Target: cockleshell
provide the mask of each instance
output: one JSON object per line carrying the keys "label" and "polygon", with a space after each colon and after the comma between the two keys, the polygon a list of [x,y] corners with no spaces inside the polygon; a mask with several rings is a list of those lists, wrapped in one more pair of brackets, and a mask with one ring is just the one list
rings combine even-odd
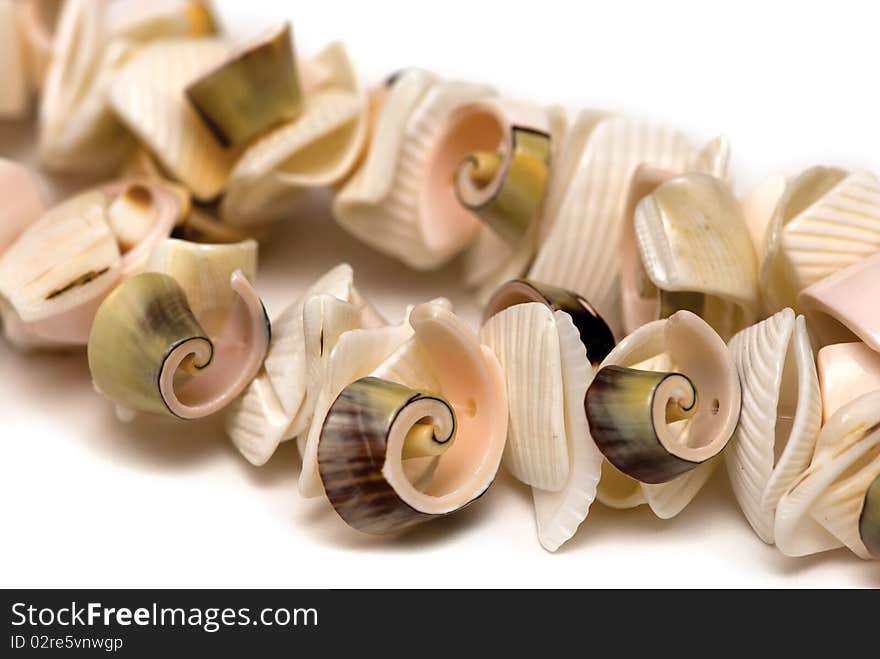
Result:
{"label": "cockleshell", "polygon": [[822,404],[823,423],[827,423],[836,411],[852,400],[865,394],[880,390],[880,354],[863,343],[846,343],[826,346],[819,350],[817,357],[817,365]]}
{"label": "cockleshell", "polygon": [[880,391],[863,395],[848,403],[835,412],[821,430],[810,466],[778,503],[775,524],[776,544],[783,553],[790,556],[801,556],[846,546],[861,558],[880,558],[880,549],[877,545],[877,480],[880,475]]}
{"label": "cockleshell", "polygon": [[610,351],[614,343],[610,330],[587,303],[574,294],[534,282],[515,281],[502,286],[492,298],[487,308],[480,340],[496,354],[503,371],[509,399],[508,441],[505,453],[505,463],[516,478],[532,486],[540,543],[550,551],[555,551],[574,534],[587,515],[595,494],[603,459],[588,433],[583,400],[593,372],[591,362],[596,365]]}
{"label": "cockleshell", "polygon": [[113,183],[80,194],[51,209],[26,229],[0,257],[0,295],[5,297],[18,322],[17,336],[30,335],[28,344],[63,345],[86,345],[96,310],[104,298],[120,280],[141,272],[154,246],[170,234],[180,214],[179,198],[156,182],[131,180]]}
{"label": "cockleshell", "polygon": [[366,144],[368,131],[367,94],[361,86],[345,49],[340,43],[333,43],[317,55],[310,65],[323,72],[319,87],[304,97],[301,113],[297,118],[276,128],[254,142],[245,150],[232,171],[220,212],[225,222],[235,225],[263,223],[282,219],[296,209],[308,189],[339,184],[355,166]]}
{"label": "cockleshell", "polygon": [[221,144],[227,147],[241,145],[279,124],[293,119],[299,114],[302,99],[294,56],[290,23],[285,24],[238,48],[222,63],[189,84],[186,89],[186,95],[213,134]]}
{"label": "cockleshell", "polygon": [[108,4],[105,0],[70,0],[63,5],[58,20],[51,59],[42,93],[39,114],[38,156],[44,166],[58,172],[105,172],[116,167],[133,142],[114,115],[107,101],[107,91],[116,72],[129,53],[130,46],[123,41],[108,42],[106,15]]}
{"label": "cockleshell", "polygon": [[734,436],[725,453],[725,460],[733,491],[749,523],[764,542],[773,545],[773,529],[776,507],[781,497],[794,483],[809,464],[821,424],[822,406],[815,363],[804,319],[796,316],[791,309],[786,309],[769,318],[740,332],[729,342],[742,386],[742,411]]}
{"label": "cockleshell", "polygon": [[[415,307],[409,317],[413,333],[409,341],[422,362],[436,381],[439,391],[417,394],[404,382],[393,383],[374,377],[347,385],[321,420],[316,455],[323,489],[337,512],[352,527],[370,533],[396,533],[414,524],[457,511],[481,496],[494,480],[503,453],[507,426],[507,400],[500,366],[491,351],[480,345],[472,331],[443,305],[428,303]],[[406,473],[406,458],[434,458],[437,464],[416,485]],[[407,438],[420,424],[437,427],[430,435],[435,441],[421,440],[423,448],[407,451]],[[431,449],[432,444],[445,444],[443,450]]]}
{"label": "cockleshell", "polygon": [[639,202],[634,215],[635,247],[624,237],[623,250],[638,252],[624,259],[623,286],[624,330],[630,332],[648,321],[667,316],[679,309],[688,309],[703,317],[724,339],[753,322],[758,309],[757,260],[738,201],[722,181],[706,174],[691,172],[665,180]]}
{"label": "cockleshell", "polygon": [[155,155],[168,173],[189,188],[198,201],[210,201],[217,197],[225,186],[237,154],[221,147],[185,98],[184,89],[195,78],[223,60],[228,48],[217,38],[178,38],[152,41],[141,48],[126,61],[114,78],[109,91],[110,103],[120,118]]}
{"label": "cockleshell", "polygon": [[272,323],[272,335],[263,368],[240,397],[229,407],[226,417],[226,433],[248,461],[258,466],[267,462],[281,442],[290,440],[308,430],[317,395],[323,379],[323,365],[343,332],[358,327],[379,327],[385,323],[359,294],[353,284],[353,273],[349,264],[340,264],[318,279],[298,300],[279,315]]}
{"label": "cockleshell", "polygon": [[[334,200],[334,216],[344,228],[369,245],[419,270],[439,267],[457,253],[473,238],[479,222],[456,201],[453,181],[460,160],[475,149],[495,150],[504,131],[497,122],[480,114],[475,125],[454,122],[452,115],[463,106],[490,98],[494,92],[488,87],[455,81],[446,81],[422,70],[406,70],[388,82],[375,124],[370,147],[364,162]],[[433,206],[439,200],[443,202],[441,207]]]}
{"label": "cockleshell", "polygon": [[[708,478],[717,461],[710,459],[724,448],[734,431],[741,403],[741,391],[732,357],[720,337],[702,319],[687,311],[678,311],[668,319],[655,321],[640,328],[620,342],[603,361],[587,393],[586,405],[591,434],[607,459],[610,455],[627,474],[607,465],[597,495],[600,501],[614,507],[631,507],[647,501],[655,513],[662,518],[674,517],[690,502]],[[625,386],[630,379],[645,396],[626,405],[636,389]],[[671,403],[667,419],[665,407],[666,392]],[[653,412],[662,413],[652,426]],[[659,440],[658,432],[665,433],[665,442]],[[641,483],[631,476],[640,476]]]}
{"label": "cockleshell", "polygon": [[103,301],[96,315],[88,343],[89,364],[95,387],[122,409],[190,419],[204,417],[221,409],[234,400],[255,377],[264,360],[270,334],[268,317],[254,288],[258,246],[252,241],[233,245],[199,245],[177,240],[166,240],[151,253],[146,272],[124,281]]}
{"label": "cockleshell", "polygon": [[14,0],[0,0],[0,68],[3,72],[3,78],[0,84],[0,118],[18,117],[23,115],[28,107],[29,95],[26,65],[24,57],[24,47],[20,40]]}
{"label": "cockleshell", "polygon": [[[811,327],[824,345],[860,339],[872,349],[880,353],[880,308],[874,303],[867,301],[876,301],[880,295],[880,251],[818,281],[802,291],[798,297],[798,301],[807,317]],[[878,219],[880,219],[880,206],[878,206]]]}
{"label": "cockleshell", "polygon": [[666,128],[617,116],[604,118],[590,131],[589,139],[566,186],[564,197],[556,210],[551,210],[545,220],[551,228],[542,243],[528,274],[530,278],[577,292],[589,300],[617,332],[620,328],[619,293],[619,268],[617,251],[608,247],[620,244],[622,218],[633,173],[643,163],[674,172],[684,171],[698,154],[681,133]]}
{"label": "cockleshell", "polygon": [[806,171],[789,183],[768,227],[760,273],[762,290],[768,310],[773,311],[786,306],[799,310],[798,294],[811,285],[871,255],[880,248],[880,180],[871,172],[859,171],[850,173],[836,168],[815,167]]}
{"label": "cockleshell", "polygon": [[15,162],[0,158],[0,197],[3,201],[0,207],[0,256],[12,244],[25,229],[46,211],[42,193],[35,175],[25,167]]}

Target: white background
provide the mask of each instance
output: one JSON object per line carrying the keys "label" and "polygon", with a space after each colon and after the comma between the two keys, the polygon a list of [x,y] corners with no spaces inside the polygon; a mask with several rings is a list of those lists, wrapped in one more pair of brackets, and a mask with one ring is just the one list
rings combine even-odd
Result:
{"label": "white background", "polygon": [[[542,550],[535,537],[529,492],[505,476],[470,509],[395,539],[369,537],[347,529],[324,500],[301,500],[295,488],[300,461],[291,442],[265,468],[253,468],[236,454],[215,420],[185,424],[155,418],[119,425],[108,404],[93,393],[83,354],[19,356],[0,344],[0,586],[184,587],[557,586],[880,586],[880,571],[843,550],[804,559],[787,559],[755,537],[730,496],[724,469],[677,519],[660,522],[646,508],[618,513],[595,505],[576,537],[554,556]],[[627,111],[676,124],[701,141],[722,132],[731,139],[739,191],[773,173],[793,174],[814,163],[880,169],[879,5],[868,2],[527,2],[272,2],[218,1],[229,31],[246,37],[289,16],[300,51],[309,55],[331,39],[345,40],[366,81],[374,82],[404,66],[423,66],[451,76],[491,82],[507,94],[536,100]],[[446,294],[473,320],[477,313],[457,286],[457,265],[431,275],[416,274],[362,247],[339,231],[320,202],[286,226],[261,253],[260,287],[272,316],[297,297],[307,282],[342,259],[353,263],[359,287],[393,318],[399,317],[405,304]],[[28,126],[0,123],[0,155],[20,157],[27,150]]]}

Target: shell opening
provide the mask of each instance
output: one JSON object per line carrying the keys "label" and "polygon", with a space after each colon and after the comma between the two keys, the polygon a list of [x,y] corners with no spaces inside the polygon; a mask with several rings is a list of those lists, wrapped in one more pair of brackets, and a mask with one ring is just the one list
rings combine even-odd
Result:
{"label": "shell opening", "polygon": [[[389,443],[401,442],[401,459],[406,460],[415,458],[434,457],[441,455],[454,444],[456,423],[454,414],[446,402],[440,399],[427,397],[421,398],[404,408],[392,424],[389,434]],[[396,433],[403,433],[403,441],[391,439]],[[412,483],[416,488],[420,484]],[[420,412],[422,413],[420,417],[416,417]]]}
{"label": "shell opening", "polygon": [[[210,340],[202,338],[189,340],[173,348],[163,364],[159,378],[160,392],[167,407],[174,415],[186,419],[200,418],[218,411],[235,399],[254,378],[262,365],[269,343],[268,321],[261,301],[253,287],[241,271],[237,269],[230,278],[230,284],[238,298],[228,320],[219,333]],[[196,375],[190,375],[191,367],[195,367]]]}

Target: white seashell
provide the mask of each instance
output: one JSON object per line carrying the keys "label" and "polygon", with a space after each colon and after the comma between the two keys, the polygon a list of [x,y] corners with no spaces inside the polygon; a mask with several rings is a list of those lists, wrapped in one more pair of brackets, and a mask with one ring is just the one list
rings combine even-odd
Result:
{"label": "white seashell", "polygon": [[761,287],[769,310],[776,310],[789,305],[798,311],[797,295],[810,285],[871,255],[880,249],[880,181],[873,173],[862,171],[850,173],[837,169],[817,167],[805,172],[789,183],[768,228],[761,267]]}
{"label": "white seashell", "polygon": [[170,39],[153,41],[139,49],[123,66],[113,80],[109,95],[113,108],[122,120],[155,155],[169,174],[189,188],[195,198],[201,201],[210,201],[221,193],[232,169],[236,154],[221,147],[186,100],[183,92],[189,82],[225,58],[228,48],[218,39],[204,38],[200,39]]}
{"label": "white seashell", "polygon": [[846,343],[827,346],[819,350],[816,360],[822,401],[822,415],[824,424],[843,406],[865,394],[880,390],[880,354],[863,343]]}
{"label": "white seashell", "polygon": [[859,533],[859,519],[869,486],[880,473],[880,391],[861,396],[838,410],[821,429],[811,464],[794,485],[781,499],[777,508],[775,527],[776,544],[783,553],[790,556],[801,556],[828,550],[845,545],[862,558],[871,558],[870,553]]}
{"label": "white seashell", "polygon": [[639,203],[635,211],[635,236],[641,264],[652,285],[653,296],[644,293],[644,298],[655,297],[658,317],[666,316],[679,308],[690,308],[704,318],[724,339],[753,322],[757,309],[757,260],[738,202],[723,182],[705,174],[694,173],[677,176],[661,184]]}
{"label": "white seashell", "polygon": [[687,171],[707,174],[719,180],[729,182],[729,176],[731,149],[729,140],[725,136],[720,136],[707,143],[689,165]]}
{"label": "white seashell", "polygon": [[116,167],[132,144],[131,139],[114,115],[107,101],[107,92],[116,73],[130,52],[130,45],[124,42],[108,42],[106,15],[108,3],[104,0],[72,0],[64,3],[58,20],[52,54],[42,94],[39,115],[38,155],[42,164],[53,171],[83,173],[108,171]]}
{"label": "white seashell", "polygon": [[0,158],[0,198],[4,199],[0,211],[0,256],[30,224],[38,219],[46,211],[43,196],[34,174],[25,167],[15,162]]}
{"label": "white seashell", "polygon": [[490,318],[481,331],[481,341],[493,350],[505,373],[511,414],[505,451],[505,464],[515,478],[532,487],[553,492],[560,490],[568,480],[570,460],[565,422],[565,407],[559,334],[553,310],[547,305],[533,302],[509,307]]}
{"label": "white seashell", "polygon": [[320,89],[305,97],[302,112],[296,119],[276,128],[247,147],[232,172],[222,206],[221,213],[225,221],[235,225],[278,220],[288,215],[297,207],[308,189],[336,185],[346,177],[359,159],[366,143],[368,131],[367,96],[359,83],[344,47],[340,44],[332,44],[315,58],[316,64],[328,73]]}
{"label": "white seashell", "polygon": [[24,46],[20,41],[18,23],[16,17],[16,7],[13,0],[0,0],[0,68],[3,72],[3,77],[0,83],[0,119],[20,117],[27,111],[29,103],[29,95],[26,65],[24,57]]}
{"label": "white seashell", "polygon": [[[363,164],[340,192],[334,201],[334,216],[344,228],[369,245],[400,260],[413,268],[424,270],[438,267],[455,255],[473,238],[479,222],[456,201],[453,181],[454,174],[460,161],[473,150],[483,148],[494,150],[502,133],[480,131],[478,140],[473,133],[449,137],[450,117],[457,110],[468,104],[487,99],[494,94],[489,87],[454,81],[443,81],[424,71],[408,70],[398,75],[386,90],[374,125],[371,146]],[[441,194],[445,208],[436,208],[428,199],[429,194]],[[430,191],[431,184],[442,187],[440,192]],[[437,144],[443,144],[444,149],[438,151]]]}
{"label": "white seashell", "polygon": [[782,495],[789,489],[808,466],[821,425],[821,402],[815,364],[803,316],[796,318],[792,309],[785,309],[770,318],[740,332],[729,342],[742,384],[743,398],[741,415],[735,434],[724,455],[733,491],[749,523],[764,542],[774,544],[773,529],[776,507]]}
{"label": "white seashell", "polygon": [[755,253],[759,255],[763,254],[765,238],[769,223],[779,202],[785,191],[786,183],[785,177],[780,175],[770,177],[757,185],[739,199],[744,217],[755,249]]}
{"label": "white seashell", "polygon": [[238,400],[230,405],[225,418],[226,433],[246,459],[257,466],[265,464],[282,441],[290,440],[308,429],[316,396],[307,397],[309,386],[320,386],[324,376],[318,374],[313,382],[309,372],[317,372],[316,362],[325,361],[325,356],[331,352],[340,331],[329,327],[326,335],[321,337],[323,304],[310,310],[308,331],[303,311],[312,300],[324,301],[328,298],[357,311],[361,326],[374,326],[383,324],[366,302],[361,299],[353,285],[353,273],[349,264],[340,264],[318,279],[298,300],[279,315],[272,323],[272,335],[263,368]]}
{"label": "white seashell", "polygon": [[590,301],[617,333],[620,329],[619,294],[619,267],[617,250],[608,248],[620,244],[622,219],[631,179],[637,167],[644,163],[674,172],[683,171],[697,156],[682,134],[668,129],[622,117],[610,117],[603,120],[594,128],[567,187],[566,194],[555,214],[551,209],[545,220],[552,228],[540,248],[529,273],[530,278],[577,292]]}
{"label": "white seashell", "polygon": [[408,318],[400,324],[376,328],[360,329],[344,333],[331,351],[325,376],[316,404],[307,436],[298,443],[303,461],[299,482],[299,492],[303,497],[319,497],[323,492],[317,461],[318,444],[324,420],[331,406],[343,389],[355,381],[370,375],[391,355],[412,336],[413,330]]}

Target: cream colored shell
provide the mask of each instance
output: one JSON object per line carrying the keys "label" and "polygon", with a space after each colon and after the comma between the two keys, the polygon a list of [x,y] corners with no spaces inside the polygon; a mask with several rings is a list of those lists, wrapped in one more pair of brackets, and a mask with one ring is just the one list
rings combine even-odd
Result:
{"label": "cream colored shell", "polygon": [[771,545],[774,541],[773,529],[776,507],[781,497],[794,483],[809,464],[821,424],[821,400],[815,363],[803,316],[796,318],[792,309],[786,309],[773,316],[740,332],[729,342],[741,381],[743,394],[742,411],[734,437],[724,453],[732,489],[748,521],[761,539]]}
{"label": "cream colored shell", "polygon": [[25,113],[28,107],[29,95],[26,66],[24,55],[24,45],[21,41],[16,18],[16,6],[13,0],[0,0],[0,71],[3,71],[3,78],[0,84],[0,118],[13,118],[21,116]]}

